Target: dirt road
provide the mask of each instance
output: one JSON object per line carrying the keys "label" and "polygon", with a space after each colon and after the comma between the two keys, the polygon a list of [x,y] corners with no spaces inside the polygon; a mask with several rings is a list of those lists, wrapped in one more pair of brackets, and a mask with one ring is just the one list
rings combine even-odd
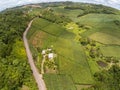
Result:
{"label": "dirt road", "polygon": [[32,19],[29,24],[28,25],[28,26],[25,31],[23,35],[24,44],[25,46],[28,59],[31,69],[33,73],[33,75],[35,79],[38,86],[39,90],[47,90],[46,85],[45,87],[45,83],[42,77],[42,74],[39,74],[39,73],[34,63],[33,58],[31,52],[29,48],[29,45],[26,37],[27,33],[29,30],[33,21]]}

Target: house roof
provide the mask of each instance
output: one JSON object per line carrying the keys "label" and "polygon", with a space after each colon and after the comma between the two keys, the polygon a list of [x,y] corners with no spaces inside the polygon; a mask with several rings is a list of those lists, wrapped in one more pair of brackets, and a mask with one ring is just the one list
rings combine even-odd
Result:
{"label": "house roof", "polygon": [[54,57],[54,53],[49,53],[48,56],[49,59],[53,59]]}

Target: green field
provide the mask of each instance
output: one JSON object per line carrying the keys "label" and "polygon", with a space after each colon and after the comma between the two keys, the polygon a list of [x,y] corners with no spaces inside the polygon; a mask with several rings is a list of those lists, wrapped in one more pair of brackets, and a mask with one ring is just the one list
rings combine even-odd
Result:
{"label": "green field", "polygon": [[101,43],[104,44],[111,44],[112,45],[113,44],[120,45],[120,41],[119,38],[113,36],[105,33],[97,32],[91,35],[90,36],[91,39]]}
{"label": "green field", "polygon": [[[41,47],[39,48],[44,49],[50,47],[52,45],[56,52],[58,57],[57,56],[57,61],[59,74],[63,74],[68,75],[71,77],[71,81],[73,81],[75,85],[76,84],[92,84],[94,82],[92,76],[88,63],[86,57],[85,53],[81,45],[78,43],[74,41],[74,33],[70,32],[69,32],[63,28],[58,25],[54,24],[42,19],[36,19],[33,23],[32,28],[31,28],[29,33],[28,34],[29,43],[33,45],[35,47]],[[41,22],[46,22],[47,24],[43,24],[43,26],[42,26]],[[73,89],[65,89],[68,90],[75,90]],[[57,83],[54,86],[53,84],[54,88],[55,88]],[[40,26],[42,27],[37,27],[37,25]],[[57,90],[60,90],[59,87]],[[46,25],[46,27],[44,27],[44,25]],[[50,89],[50,90],[54,90],[54,89]],[[50,76],[51,78],[52,76],[52,75]],[[59,80],[58,83],[60,83]],[[48,76],[49,78],[49,75],[47,75]],[[65,90],[63,89],[62,89],[61,90]]]}
{"label": "green field", "polygon": [[[92,39],[96,40],[97,41],[98,41],[98,37],[102,36],[101,37],[102,38],[99,38],[99,43],[100,42],[104,43],[101,41],[104,39],[107,39],[103,41],[108,41],[109,38],[110,41],[109,41],[111,45],[111,41],[112,43],[113,44],[117,44],[118,40],[119,38],[120,40],[120,34],[119,36],[120,31],[120,29],[119,31],[120,26],[115,24],[114,21],[116,20],[120,20],[120,15],[116,15],[102,14],[88,14],[84,16],[83,16],[79,18],[78,18],[76,22],[79,22],[81,24],[86,25],[90,27],[92,27],[81,35],[84,35],[82,36],[89,37],[93,37]],[[114,39],[116,42],[113,42]],[[95,34],[96,32],[97,34]],[[97,33],[101,33],[99,34]],[[95,38],[96,36],[97,38]],[[102,35],[101,34],[104,34]]]}
{"label": "green field", "polygon": [[78,9],[74,10],[69,10],[71,9],[67,10],[69,9],[65,9],[62,7],[56,7],[52,8],[52,9],[59,13],[61,13],[65,15],[66,16],[70,17],[73,21],[77,20],[77,16],[81,13],[83,13],[83,10]]}
{"label": "green field", "polygon": [[[77,43],[75,39],[80,31],[81,30],[83,30],[79,37],[88,37],[93,40],[99,42],[97,43],[101,43],[100,48],[101,51],[104,56],[109,56],[120,57],[120,52],[119,54],[120,49],[119,46],[109,46],[105,47],[101,44],[114,45],[120,45],[120,40],[119,42],[120,37],[119,32],[120,34],[120,29],[119,31],[120,26],[116,24],[115,25],[115,20],[120,20],[120,16],[119,15],[107,14],[88,14],[78,18],[77,15],[78,15],[83,12],[81,11],[83,10],[67,10],[62,7],[53,7],[52,9],[60,13],[64,13],[65,17],[66,15],[74,21],[67,24],[67,25],[63,27],[58,24],[53,23],[44,19],[38,18],[35,19],[29,32],[27,36],[30,45],[32,45],[34,49],[38,48],[38,47],[42,50],[48,48],[52,46],[55,51],[57,55],[57,60],[56,62],[58,66],[58,74],[45,74],[44,77],[48,90],[76,90],[75,86],[79,86],[76,88],[82,88],[80,85],[82,84],[84,88],[84,84],[89,86],[90,85],[94,83],[93,76],[92,76],[95,72],[99,72],[101,70],[96,62],[99,58],[94,59],[90,58],[88,59],[82,45],[77,41]],[[82,25],[84,25],[90,27],[89,29],[85,29],[79,28],[79,26],[74,22],[77,22]],[[70,31],[70,27],[74,28]],[[63,83],[67,83],[66,85]]]}
{"label": "green field", "polygon": [[54,45],[55,48],[58,54],[59,65],[59,69],[61,74],[70,74],[72,77],[75,83],[90,83],[94,82],[92,80],[92,78],[88,64],[86,60],[86,57],[81,45],[80,45],[75,42],[71,40],[71,41],[64,39],[59,38],[55,44]]}
{"label": "green field", "polygon": [[77,14],[78,15],[81,13],[83,13],[83,11],[79,9],[69,10],[71,9],[65,9],[62,7],[55,7],[52,9],[60,13],[64,13],[64,15],[68,16],[70,18],[75,22],[77,22],[83,25],[90,27],[90,29],[83,33],[82,36],[87,37],[89,37],[94,40],[104,44],[115,44],[120,45],[120,40],[119,42],[120,37],[119,32],[120,34],[120,29],[119,31],[120,25],[116,25],[115,22],[116,20],[120,21],[120,15],[108,14],[87,14],[81,17],[77,18]]}
{"label": "green field", "polygon": [[104,56],[111,56],[120,58],[120,46],[105,46],[101,47],[101,52],[102,52]]}
{"label": "green field", "polygon": [[66,75],[62,75],[52,74],[44,74],[44,79],[47,86],[47,90],[76,90],[76,88],[70,76]]}

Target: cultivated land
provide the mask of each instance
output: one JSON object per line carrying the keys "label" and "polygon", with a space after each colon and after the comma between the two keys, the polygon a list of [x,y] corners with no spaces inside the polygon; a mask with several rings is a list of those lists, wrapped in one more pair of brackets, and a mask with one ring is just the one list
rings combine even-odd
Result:
{"label": "cultivated land", "polygon": [[[83,16],[78,19],[79,20],[75,22],[80,22],[78,23],[86,25],[92,28],[90,28],[90,29],[83,34],[83,36],[87,36],[88,37],[93,34],[97,32],[103,33],[109,35],[105,37],[107,38],[105,39],[109,39],[110,36],[114,36],[112,37],[117,38],[119,39],[120,37],[119,32],[120,34],[120,29],[119,31],[120,26],[115,24],[114,21],[116,20],[120,20],[120,16],[119,15],[115,15],[101,14],[90,14]],[[111,38],[110,40],[112,40]],[[96,36],[97,38],[97,35]],[[114,45],[114,42],[113,43]]]}
{"label": "cultivated land", "polygon": [[101,50],[103,54],[103,55],[107,56],[111,56],[115,57],[120,58],[120,46],[104,46],[100,48],[102,49]]}
{"label": "cultivated land", "polygon": [[52,74],[45,74],[44,77],[48,90],[76,90],[76,87],[75,87],[73,82],[70,76],[66,75],[62,74],[64,75],[60,74],[62,75]]}
{"label": "cultivated land", "polygon": [[[50,13],[49,10],[53,13],[53,12],[58,16],[62,14],[63,16],[60,17],[68,17],[72,20],[64,25],[60,23],[51,20],[51,16],[47,16],[47,20],[44,16],[44,18],[36,18],[33,23],[31,28],[27,35],[32,53],[36,60],[35,62],[41,73],[41,64],[43,57],[41,54],[42,50],[49,48],[52,48],[55,53],[57,54],[57,58],[55,59],[55,63],[57,66],[57,71],[53,73],[54,72],[45,72],[48,70],[45,70],[44,79],[48,90],[82,90],[80,89],[89,87],[95,83],[93,76],[96,72],[99,72],[103,70],[107,70],[114,65],[112,61],[108,62],[105,60],[110,57],[119,58],[120,58],[120,46],[119,48],[120,43],[119,38],[120,40],[120,29],[119,31],[120,25],[120,15],[116,14],[96,13],[86,13],[78,18],[78,15],[83,14],[85,10],[79,9],[64,9],[64,5],[60,6],[55,6],[44,9]],[[41,9],[32,10],[32,14],[42,11]],[[99,62],[102,64],[106,63],[106,67],[101,67],[98,63]],[[81,44],[82,38],[83,40],[83,44]]]}
{"label": "cultivated land", "polygon": [[112,45],[113,44],[120,45],[120,41],[119,38],[113,36],[105,33],[97,32],[91,35],[90,36],[91,39],[104,44],[111,44]]}
{"label": "cultivated land", "polygon": [[[120,10],[115,9],[107,6],[91,4],[83,3],[78,3],[66,1],[67,2],[55,2],[41,3],[33,5],[32,4],[28,5],[20,6],[2,11],[0,13],[0,90],[39,90],[37,89],[43,90],[47,89],[48,90],[120,90]],[[29,67],[28,62],[26,56],[26,52],[28,57],[31,68]],[[22,46],[24,41],[25,46],[26,47]],[[33,74],[35,78],[34,82]],[[38,89],[37,87],[36,83],[38,85]],[[25,53],[25,49],[27,50]]]}
{"label": "cultivated land", "polygon": [[[29,34],[28,32],[29,43],[33,45],[34,47],[47,48],[53,45],[53,46],[57,53],[57,61],[59,74],[62,74],[69,75],[72,82],[76,83],[77,84],[92,84],[93,82],[92,76],[90,70],[86,57],[81,45],[74,41],[74,33],[69,32],[63,28],[62,28],[58,25],[49,22],[49,21],[42,19],[37,19],[35,20],[34,21],[32,27],[30,30]],[[57,83],[61,83],[62,82],[58,82],[53,84],[57,85]],[[64,75],[63,75],[59,77],[61,77],[65,78]],[[49,79],[46,79],[46,76],[45,79],[49,81],[47,82],[50,82]],[[47,22],[44,24],[42,24],[42,22]],[[40,27],[35,27],[37,26],[42,26]],[[67,89],[68,90],[70,89],[66,87]],[[43,26],[46,25],[46,27]],[[31,38],[30,36],[31,34]],[[51,88],[50,90],[52,90]],[[59,88],[58,90],[60,90]],[[74,90],[73,88],[72,90]],[[44,28],[41,28],[42,27]],[[49,78],[49,75],[48,76]],[[51,76],[52,78],[52,75]],[[66,79],[67,81],[67,78]]]}

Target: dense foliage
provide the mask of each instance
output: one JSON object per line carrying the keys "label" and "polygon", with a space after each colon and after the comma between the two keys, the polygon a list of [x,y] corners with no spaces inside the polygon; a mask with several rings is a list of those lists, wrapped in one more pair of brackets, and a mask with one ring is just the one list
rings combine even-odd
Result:
{"label": "dense foliage", "polygon": [[97,82],[97,83],[94,88],[96,89],[100,88],[98,89],[104,90],[102,89],[107,90],[119,90],[120,88],[120,84],[119,86],[120,82],[120,67],[116,65],[115,65],[108,70],[109,71],[104,70],[100,72],[96,73],[95,74],[94,76]]}
{"label": "dense foliage", "polygon": [[36,90],[34,79],[33,79],[31,71],[29,65],[27,61],[27,57],[26,56],[25,50],[22,39],[22,35],[24,31],[27,26],[27,22],[28,23],[30,19],[28,15],[27,15],[21,10],[9,10],[2,12],[0,15],[0,90],[17,90],[21,88],[24,85],[28,86],[30,89],[35,90]]}

